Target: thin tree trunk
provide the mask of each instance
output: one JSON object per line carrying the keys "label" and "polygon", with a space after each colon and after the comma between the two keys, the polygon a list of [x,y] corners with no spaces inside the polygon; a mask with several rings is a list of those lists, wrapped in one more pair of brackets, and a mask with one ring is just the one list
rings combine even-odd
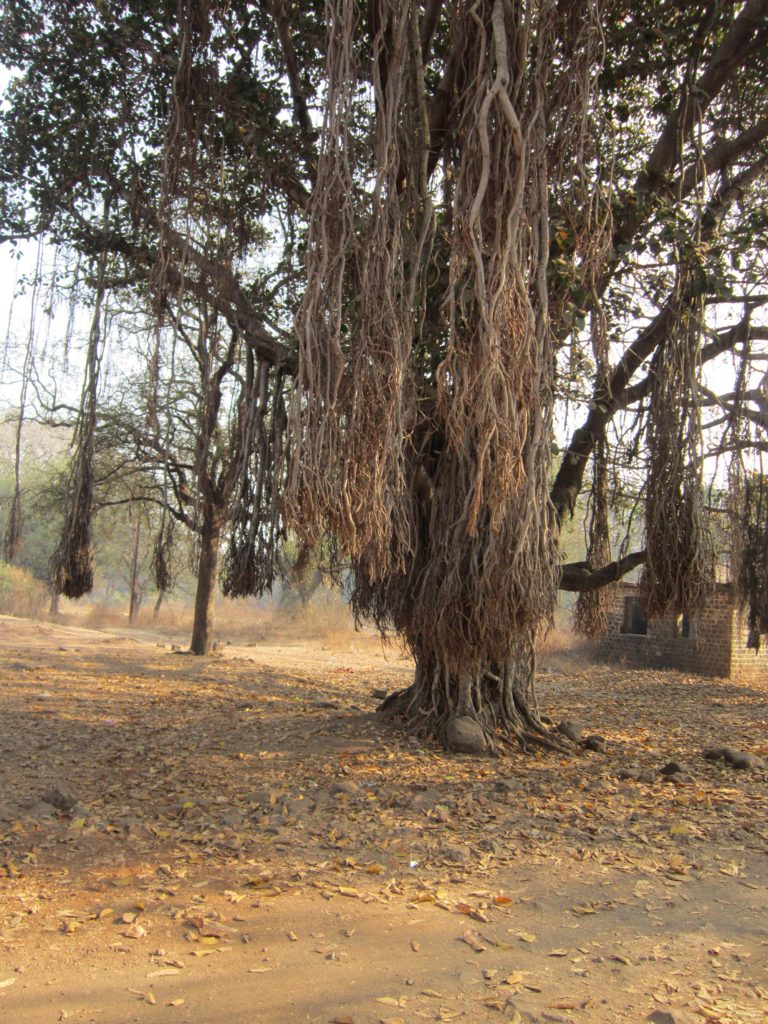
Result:
{"label": "thin tree trunk", "polygon": [[165,596],[166,592],[163,590],[159,590],[157,598],[154,606],[153,613],[153,622],[157,621]]}
{"label": "thin tree trunk", "polygon": [[210,653],[212,641],[214,603],[220,543],[220,526],[211,520],[212,516],[206,515],[201,535],[200,558],[198,568],[192,640],[190,650],[194,655],[206,655]]}
{"label": "thin tree trunk", "polygon": [[49,610],[49,615],[58,615],[60,611],[59,604],[60,606],[60,593],[56,589],[52,589],[51,594],[51,598]]}
{"label": "thin tree trunk", "polygon": [[140,516],[137,516],[134,537],[134,542],[131,566],[130,585],[129,625],[133,623],[138,614],[141,597],[140,588],[138,577],[139,573],[139,564],[141,525]]}

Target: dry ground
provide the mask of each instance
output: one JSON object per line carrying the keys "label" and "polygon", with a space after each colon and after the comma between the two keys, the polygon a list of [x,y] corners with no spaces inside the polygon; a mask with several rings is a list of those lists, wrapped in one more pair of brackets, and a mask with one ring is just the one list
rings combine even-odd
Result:
{"label": "dry ground", "polygon": [[[661,1008],[724,1024],[768,1021],[768,770],[742,772],[701,758],[703,745],[725,743],[768,759],[768,691],[670,673],[646,673],[562,661],[541,678],[540,695],[545,712],[578,719],[609,739],[607,754],[515,755],[492,761],[450,756],[376,722],[371,690],[407,684],[411,664],[370,636],[341,635],[332,643],[258,643],[203,660],[183,655],[165,639],[0,617],[0,1020],[5,1024],[58,1022],[232,1024],[531,1021],[636,1022]],[[659,769],[673,757],[693,776],[689,784],[622,782],[616,771],[633,764]],[[77,806],[58,811],[40,798],[53,787],[77,797]]]}

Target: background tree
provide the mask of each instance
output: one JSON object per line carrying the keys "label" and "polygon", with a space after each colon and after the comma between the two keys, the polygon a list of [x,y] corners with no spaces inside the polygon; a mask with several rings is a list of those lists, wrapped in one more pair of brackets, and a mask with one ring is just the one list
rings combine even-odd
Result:
{"label": "background tree", "polygon": [[[555,743],[539,719],[533,689],[535,635],[551,614],[557,586],[590,592],[642,563],[649,610],[696,611],[711,585],[713,560],[703,490],[707,456],[739,451],[731,466],[735,486],[760,443],[754,368],[759,363],[765,283],[768,0],[683,4],[670,0],[588,2],[477,0],[453,4],[396,0],[211,5],[18,3],[4,17],[2,59],[18,68],[0,133],[5,236],[48,232],[94,259],[108,255],[108,280],[151,301],[159,318],[192,295],[236,332],[253,362],[292,379],[290,480],[284,489],[282,445],[254,468],[255,445],[240,462],[233,532],[239,565],[265,567],[273,559],[253,483],[265,479],[306,546],[330,535],[335,551],[354,565],[354,609],[404,637],[417,661],[415,684],[384,708],[466,750],[506,741]],[[645,469],[645,545],[610,562],[604,526],[616,474],[629,464]],[[560,566],[557,534],[590,476],[594,485],[592,543],[585,565]],[[553,443],[562,400],[589,404],[552,472]],[[703,371],[728,352],[733,381],[713,388]],[[708,414],[707,394],[724,392],[727,415]],[[241,574],[235,593],[261,586],[262,573]]]}

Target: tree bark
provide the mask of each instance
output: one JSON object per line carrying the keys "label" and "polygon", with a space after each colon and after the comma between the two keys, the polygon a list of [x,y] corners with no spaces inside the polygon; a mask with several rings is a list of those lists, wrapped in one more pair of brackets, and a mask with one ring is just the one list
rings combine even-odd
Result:
{"label": "tree bark", "polygon": [[131,565],[130,588],[129,624],[133,624],[138,614],[139,608],[141,601],[141,590],[138,577],[139,575],[139,561],[141,529],[141,520],[137,514],[134,536],[134,541]]}
{"label": "tree bark", "polygon": [[192,640],[190,650],[194,655],[208,655],[211,649],[215,592],[220,544],[221,527],[212,515],[205,515],[201,534],[200,557],[198,567]]}
{"label": "tree bark", "polygon": [[165,591],[159,590],[157,598],[154,606],[153,613],[153,621],[157,621],[160,611],[163,602],[165,597]]}
{"label": "tree bark", "polygon": [[382,716],[397,719],[409,730],[431,735],[449,749],[460,752],[497,754],[505,746],[521,747],[525,750],[538,746],[559,750],[567,749],[566,740],[542,721],[534,688],[535,660],[532,641],[521,642],[503,665],[492,664],[462,673],[448,672],[440,665],[417,659],[414,683],[407,688],[389,695],[377,709]]}

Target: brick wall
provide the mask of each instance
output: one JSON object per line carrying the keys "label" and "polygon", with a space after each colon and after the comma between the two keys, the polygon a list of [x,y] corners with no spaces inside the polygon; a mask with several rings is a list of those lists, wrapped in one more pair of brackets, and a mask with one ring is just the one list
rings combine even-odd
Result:
{"label": "brick wall", "polygon": [[746,609],[742,610],[736,609],[732,613],[731,636],[731,666],[730,677],[739,681],[753,684],[768,685],[768,637],[763,637],[763,642],[759,651],[747,648],[746,643],[748,634]]}
{"label": "brick wall", "polygon": [[[639,589],[633,584],[619,584],[614,589],[608,612],[608,627],[606,635],[601,644],[601,653],[607,660],[638,667],[672,668],[702,675],[728,677],[731,673],[731,656],[734,613],[728,601],[728,594],[720,591],[715,594],[704,611],[691,618],[688,624],[688,637],[680,636],[676,617],[670,615],[647,621],[647,635],[622,632],[625,619],[625,597],[638,598]],[[761,651],[762,671],[768,673],[768,650],[764,658]]]}

